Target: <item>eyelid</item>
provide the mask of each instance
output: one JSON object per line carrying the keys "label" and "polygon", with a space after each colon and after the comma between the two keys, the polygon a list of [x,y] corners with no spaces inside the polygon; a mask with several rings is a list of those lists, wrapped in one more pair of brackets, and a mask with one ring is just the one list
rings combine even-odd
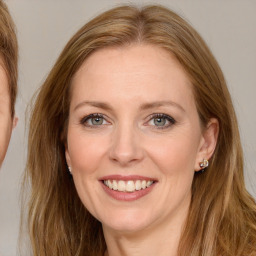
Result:
{"label": "eyelid", "polygon": [[[161,113],[153,113],[147,117],[147,121],[143,124],[146,126],[151,126],[157,129],[164,129],[168,128],[176,123],[176,121],[174,118],[167,114]],[[84,126],[91,128],[99,128],[102,126],[106,125],[111,124],[111,123],[105,115],[100,113],[94,113],[87,115],[80,119],[80,124],[82,124]],[[161,126],[153,125],[149,124],[149,122],[156,118],[162,118],[167,120],[167,122],[170,122],[166,125]],[[93,118],[97,118],[97,117],[101,118],[108,124],[102,124],[96,125],[88,124],[87,121]]]}
{"label": "eyelid", "polygon": [[160,126],[153,125],[149,125],[147,126],[152,126],[157,129],[165,129],[170,127],[176,123],[176,120],[174,118],[167,114],[161,113],[154,113],[149,116],[148,115],[147,122],[146,121],[147,125],[149,122],[155,118],[165,118],[169,123],[168,125]]}
{"label": "eyelid", "polygon": [[87,115],[80,119],[80,124],[85,125],[83,126],[89,127],[99,128],[99,127],[107,124],[102,124],[97,126],[97,125],[90,125],[85,123],[90,119],[100,117],[98,118],[103,118],[103,120],[109,124],[110,123],[107,119],[106,116],[100,113],[93,113],[88,115]]}

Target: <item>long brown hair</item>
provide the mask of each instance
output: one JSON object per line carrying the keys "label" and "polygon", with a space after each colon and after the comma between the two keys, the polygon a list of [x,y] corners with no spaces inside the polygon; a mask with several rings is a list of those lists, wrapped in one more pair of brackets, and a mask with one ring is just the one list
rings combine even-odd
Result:
{"label": "long brown hair", "polygon": [[14,116],[15,110],[15,105],[17,90],[18,68],[18,46],[16,34],[16,28],[13,21],[8,9],[5,3],[1,0],[0,1],[0,57],[3,62],[5,71],[7,75],[9,84],[9,90],[10,94],[11,104],[10,108],[12,117]]}
{"label": "long brown hair", "polygon": [[28,226],[32,247],[33,255],[38,256],[103,255],[106,247],[101,225],[86,209],[79,199],[73,182],[68,173],[64,154],[68,120],[69,116],[70,88],[73,76],[89,55],[103,47],[118,47],[134,43],[145,43],[158,46],[174,54],[189,76],[193,85],[194,95],[202,125],[206,125],[210,118],[214,117],[218,119],[220,126],[219,137],[214,155],[206,172],[195,174],[192,189],[192,199],[189,213],[180,242],[179,255],[188,256],[229,256],[239,256],[251,255],[256,252],[256,208],[254,200],[247,192],[244,184],[243,171],[243,159],[237,122],[229,93],[222,72],[211,52],[196,31],[185,21],[175,13],[163,7],[157,6],[147,6],[140,9],[129,6],[122,6],[103,13],[85,25],[73,36],[64,49],[40,90],[34,105],[30,123],[27,166],[25,176],[25,186],[31,186],[28,213]]}

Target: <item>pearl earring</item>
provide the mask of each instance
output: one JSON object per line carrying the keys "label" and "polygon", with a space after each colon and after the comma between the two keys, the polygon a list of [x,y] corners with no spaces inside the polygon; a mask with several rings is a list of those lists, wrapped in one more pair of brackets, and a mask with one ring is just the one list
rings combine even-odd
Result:
{"label": "pearl earring", "polygon": [[204,169],[208,167],[209,165],[209,161],[207,159],[203,159],[203,161],[199,163],[200,168]]}

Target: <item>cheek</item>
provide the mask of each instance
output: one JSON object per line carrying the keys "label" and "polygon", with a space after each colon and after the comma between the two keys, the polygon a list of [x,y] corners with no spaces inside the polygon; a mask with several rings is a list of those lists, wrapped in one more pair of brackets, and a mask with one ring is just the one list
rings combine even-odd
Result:
{"label": "cheek", "polygon": [[68,153],[70,158],[70,162],[72,169],[72,173],[75,186],[78,194],[83,204],[94,217],[99,218],[97,212],[98,207],[101,196],[101,187],[99,186],[98,175],[102,165],[104,165],[104,161],[108,146],[109,146],[109,142],[107,137],[98,136],[91,134],[85,133],[80,130],[70,128],[68,132]]}
{"label": "cheek", "polygon": [[164,211],[167,215],[171,211],[175,211],[190,201],[192,183],[194,175],[194,165],[197,153],[197,145],[196,140],[189,136],[177,136],[165,138],[161,143],[159,142],[157,147],[148,147],[148,154],[153,162],[155,167],[158,171],[161,186],[159,186],[161,193],[161,197],[158,198],[157,203],[159,205],[164,205],[168,204],[170,207]]}
{"label": "cheek", "polygon": [[106,148],[108,145],[107,138],[103,138],[98,136],[89,135],[81,132],[74,131],[70,128],[68,135],[68,150],[71,162],[72,169],[76,172],[82,172],[80,173],[90,174],[94,172],[100,164],[106,152]]}
{"label": "cheek", "polygon": [[[151,148],[148,144],[148,154],[154,162],[161,170],[163,172],[168,175],[182,175],[187,172],[192,173],[194,172],[193,168],[194,168],[198,147],[198,141],[196,135],[193,139],[193,136],[178,136],[178,134],[174,136],[170,136],[158,141],[157,143],[151,142]],[[153,147],[152,145],[157,145]]]}

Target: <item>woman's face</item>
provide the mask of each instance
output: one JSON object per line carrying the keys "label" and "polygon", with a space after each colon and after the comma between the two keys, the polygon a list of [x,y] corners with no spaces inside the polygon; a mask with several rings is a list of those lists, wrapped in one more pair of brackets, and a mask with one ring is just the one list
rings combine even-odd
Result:
{"label": "woman's face", "polygon": [[199,162],[208,157],[207,145],[208,141],[207,136],[202,131],[192,91],[192,85],[181,66],[174,57],[162,49],[155,46],[145,45],[134,45],[127,47],[102,49],[91,55],[84,63],[75,75],[72,81],[72,90],[68,128],[66,152],[66,160],[72,171],[74,182],[80,198],[87,209],[102,223],[104,228],[119,231],[131,231],[142,230],[166,223],[176,223],[184,219],[187,213],[191,196],[191,186],[195,170],[199,170]]}
{"label": "woman's face", "polygon": [[8,88],[8,81],[5,69],[4,68],[2,61],[0,59],[0,166],[1,166],[6,153],[11,135],[13,124],[13,120],[11,116],[10,101],[10,96]]}

